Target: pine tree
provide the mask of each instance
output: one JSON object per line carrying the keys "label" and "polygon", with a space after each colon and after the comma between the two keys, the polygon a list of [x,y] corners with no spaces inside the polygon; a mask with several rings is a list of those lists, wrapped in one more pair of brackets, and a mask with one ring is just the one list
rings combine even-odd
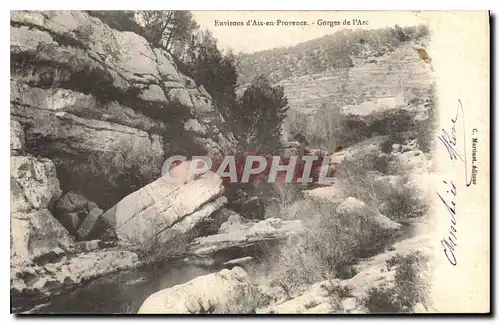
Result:
{"label": "pine tree", "polygon": [[282,86],[272,86],[267,78],[263,76],[259,76],[254,79],[241,98],[239,108],[237,112],[240,129],[240,142],[244,149],[260,150],[270,152],[281,147],[282,125],[288,109],[288,102]]}

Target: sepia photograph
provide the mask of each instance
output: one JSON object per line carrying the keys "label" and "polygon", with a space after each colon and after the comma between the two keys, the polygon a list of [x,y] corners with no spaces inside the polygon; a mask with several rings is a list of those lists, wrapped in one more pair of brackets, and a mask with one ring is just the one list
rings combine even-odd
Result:
{"label": "sepia photograph", "polygon": [[10,11],[10,298],[12,314],[251,314],[407,314],[490,313],[490,47],[490,17],[488,11],[263,11],[93,10],[29,11]]}

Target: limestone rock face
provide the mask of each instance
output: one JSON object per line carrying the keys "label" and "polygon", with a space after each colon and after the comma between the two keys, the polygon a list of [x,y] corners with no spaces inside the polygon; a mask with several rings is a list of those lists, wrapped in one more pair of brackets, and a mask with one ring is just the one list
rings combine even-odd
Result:
{"label": "limestone rock face", "polygon": [[28,156],[11,156],[11,257],[23,260],[29,260],[40,256],[57,247],[67,248],[73,242],[66,230],[53,216],[50,210],[57,199],[61,196],[61,192],[54,165],[49,159],[39,159]]}
{"label": "limestone rock face", "polygon": [[11,292],[14,298],[18,296],[29,294],[33,296],[54,294],[86,281],[120,270],[128,269],[141,265],[136,254],[128,251],[103,250],[99,251],[87,251],[73,255],[66,255],[62,254],[58,260],[40,265],[32,263],[25,263],[11,267]]}
{"label": "limestone rock face", "polygon": [[241,267],[234,267],[232,270],[224,269],[220,272],[198,277],[184,284],[179,285],[159,291],[148,297],[141,306],[138,312],[140,314],[225,314],[248,313],[254,311],[259,297],[259,292],[254,286],[250,284],[247,273]]}
{"label": "limestone rock face", "polygon": [[235,214],[230,215],[227,220],[227,221],[222,224],[221,225],[218,231],[218,233],[227,233],[241,230],[245,228],[245,223],[240,215],[239,215],[235,213]]}
{"label": "limestone rock face", "polygon": [[202,178],[182,184],[176,184],[170,183],[163,177],[127,196],[103,214],[102,218],[109,226],[115,230],[119,240],[125,243],[136,244],[152,236],[157,236],[172,230],[185,234],[202,222],[226,203],[227,199],[222,196],[224,189],[222,181],[217,175],[210,178]]}
{"label": "limestone rock face", "polygon": [[34,157],[22,156],[14,156],[10,158],[11,164],[12,201],[11,206],[12,212],[28,210],[32,208],[38,209],[47,208],[51,205],[61,196],[61,192],[54,165],[49,159],[38,159]]}
{"label": "limestone rock face", "polygon": [[16,153],[25,139],[29,153],[46,156],[55,162],[61,183],[66,191],[77,190],[106,209],[125,196],[159,177],[162,163],[167,155],[205,152],[209,154],[226,153],[233,150],[235,143],[233,134],[221,132],[217,127],[222,121],[221,115],[214,109],[210,96],[190,78],[180,74],[171,56],[165,51],[153,47],[142,37],[134,33],[117,31],[83,11],[54,11],[48,12],[12,11],[11,16],[11,109],[12,120],[11,149]]}
{"label": "limestone rock face", "polygon": [[10,145],[11,155],[22,155],[23,152],[24,154],[25,146],[25,137],[24,130],[22,126],[18,121],[12,120],[11,119],[10,140]]}

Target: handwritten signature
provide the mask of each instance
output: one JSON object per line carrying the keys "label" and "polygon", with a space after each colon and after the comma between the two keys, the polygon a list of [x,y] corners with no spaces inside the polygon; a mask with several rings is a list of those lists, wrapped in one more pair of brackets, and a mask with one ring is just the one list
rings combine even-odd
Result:
{"label": "handwritten signature", "polygon": [[[470,186],[472,182],[472,172],[469,168],[467,149],[465,138],[466,130],[463,104],[459,98],[457,104],[457,108],[455,117],[451,119],[451,126],[448,131],[443,128],[441,134],[438,138],[448,152],[450,160],[460,161],[463,163],[466,188]],[[447,237],[441,240],[441,244],[445,255],[449,262],[455,267],[457,263],[456,248],[458,244],[457,231],[457,208],[455,199],[457,194],[457,188],[453,180],[448,182],[442,181],[449,186],[445,194],[436,193],[448,212],[449,226]],[[457,129],[461,126],[463,133],[463,152],[460,152],[459,135]]]}
{"label": "handwritten signature", "polygon": [[[450,223],[449,229],[449,233],[448,237],[441,240],[441,245],[443,246],[445,255],[450,263],[455,266],[457,263],[455,252],[455,248],[457,245],[456,227],[455,227],[457,223],[456,218],[456,204],[455,199],[457,192],[456,186],[453,181],[450,181],[450,188],[446,191],[447,195],[446,194],[444,198],[439,192],[438,196],[447,209]],[[443,182],[448,185],[448,182],[444,181]]]}
{"label": "handwritten signature", "polygon": [[[471,184],[472,180],[472,172],[469,168],[467,157],[467,148],[465,140],[466,129],[465,128],[465,120],[464,111],[462,103],[458,98],[457,105],[456,117],[451,119],[451,128],[450,132],[446,131],[444,128],[441,130],[442,134],[438,138],[447,150],[449,154],[450,160],[459,160],[464,163],[465,179],[465,183],[468,188]],[[464,141],[463,146],[463,156],[459,153],[457,145],[457,122],[460,118],[462,123],[461,123],[463,131],[463,137]]]}

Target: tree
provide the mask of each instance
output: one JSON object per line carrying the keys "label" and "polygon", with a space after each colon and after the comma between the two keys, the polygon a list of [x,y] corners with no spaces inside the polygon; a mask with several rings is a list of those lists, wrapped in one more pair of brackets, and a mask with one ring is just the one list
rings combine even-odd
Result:
{"label": "tree", "polygon": [[99,18],[102,22],[106,24],[112,28],[121,31],[130,31],[135,33],[144,37],[145,33],[144,29],[139,25],[135,19],[136,12],[127,10],[116,10],[118,11],[110,10],[103,11],[86,11],[90,15]]}
{"label": "tree", "polygon": [[233,112],[236,102],[236,96],[235,92],[237,85],[237,77],[235,58],[231,51],[225,54],[218,49],[217,41],[210,31],[205,31],[197,35],[197,39],[192,42],[189,52],[186,56],[185,62],[189,70],[188,74],[192,77],[197,84],[202,84],[211,96],[214,104],[229,124],[234,123]]}
{"label": "tree", "polygon": [[288,109],[288,102],[282,86],[272,86],[267,78],[263,76],[258,76],[252,82],[242,95],[238,109],[236,110],[237,120],[240,130],[240,142],[245,149],[268,150],[272,150],[281,147],[282,125]]}
{"label": "tree", "polygon": [[155,46],[171,51],[176,47],[184,48],[185,44],[194,31],[199,28],[190,11],[166,10],[148,10],[146,11],[137,11],[138,19],[144,27],[146,34],[146,38]]}

